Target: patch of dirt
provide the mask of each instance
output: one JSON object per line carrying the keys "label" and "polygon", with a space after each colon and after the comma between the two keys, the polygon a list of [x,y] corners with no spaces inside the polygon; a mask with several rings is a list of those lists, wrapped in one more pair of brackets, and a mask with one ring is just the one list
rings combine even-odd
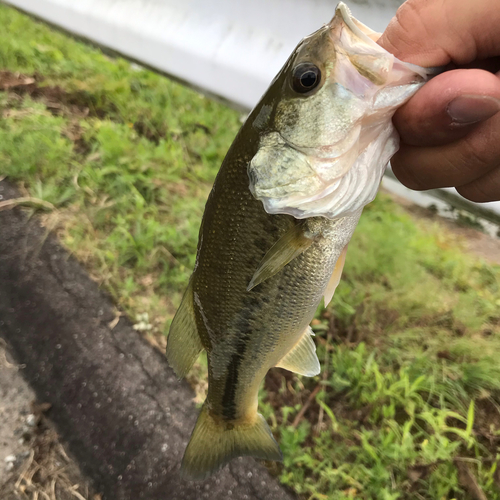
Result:
{"label": "patch of dirt", "polygon": [[137,120],[133,125],[134,129],[138,135],[145,138],[156,145],[158,145],[161,139],[166,136],[166,128],[165,124],[162,128],[157,128],[150,122],[141,120]]}
{"label": "patch of dirt", "polygon": [[[179,381],[167,363],[164,354],[158,352],[140,336],[126,318],[116,319],[116,309],[109,297],[103,294],[78,263],[59,246],[53,234],[47,235],[34,216],[29,219],[18,209],[1,211],[0,225],[0,337],[10,343],[17,362],[26,364],[23,373],[42,401],[52,403],[48,416],[88,477],[92,478],[104,500],[193,500],[231,498],[235,500],[283,500],[291,498],[269,475],[266,470],[249,457],[234,460],[216,475],[203,482],[190,482],[180,477],[178,471],[183,454],[197,417],[197,412],[192,401],[194,395],[185,381]],[[4,181],[0,181],[0,188],[5,200],[18,199],[19,193]],[[38,496],[38,500],[55,500],[48,494]]]}
{"label": "patch of dirt", "polygon": [[56,115],[67,115],[75,117],[81,117],[94,116],[99,118],[103,118],[112,112],[116,112],[116,107],[111,103],[107,102],[99,103],[94,95],[88,92],[82,91],[78,91],[68,92],[59,86],[43,85],[44,77],[38,74],[30,75],[24,75],[20,73],[15,73],[5,70],[0,70],[0,90],[9,92],[20,97],[27,95],[33,99],[38,100],[44,103],[49,111]]}
{"label": "patch of dirt", "polygon": [[100,500],[100,495],[93,491],[73,460],[68,456],[60,442],[57,434],[45,418],[44,413],[50,409],[50,405],[34,403],[35,394],[21,375],[23,367],[14,364],[8,355],[3,340],[0,346],[0,496],[1,500],[30,500],[38,498],[44,498],[52,500]]}
{"label": "patch of dirt", "polygon": [[73,142],[74,151],[78,154],[84,156],[89,155],[92,149],[90,144],[85,140],[84,135],[84,130],[80,124],[78,120],[73,117],[68,125],[63,132],[63,133],[69,140]]}
{"label": "patch of dirt", "polygon": [[6,458],[16,454],[19,447],[18,441],[22,438],[21,431],[26,418],[30,413],[30,402],[35,399],[34,393],[19,374],[20,368],[7,358],[7,354],[2,340],[0,338],[0,484],[5,474],[4,466],[10,461],[5,461]]}
{"label": "patch of dirt", "polygon": [[272,368],[267,374],[265,378],[264,385],[267,395],[265,400],[271,404],[276,413],[276,417],[279,425],[284,426],[291,423],[290,416],[287,422],[283,422],[281,409],[285,407],[292,407],[298,404],[304,405],[311,391],[306,389],[298,393],[293,387],[298,378],[295,374],[286,370],[278,368]]}
{"label": "patch of dirt", "polygon": [[[33,99],[44,103],[47,109],[54,115],[60,115],[72,118],[72,122],[65,133],[68,138],[75,142],[75,148],[77,152],[88,153],[90,149],[83,139],[83,132],[77,121],[88,116],[100,118],[110,117],[118,112],[115,105],[105,99],[101,101],[94,94],[84,91],[77,91],[69,92],[58,86],[43,85],[44,77],[38,74],[26,75],[5,70],[0,70],[0,91],[8,92],[13,98],[19,100],[27,95]],[[138,119],[132,126],[139,136],[143,137],[157,145],[161,139],[165,137],[167,132],[165,125],[159,127],[147,120]],[[19,115],[19,111],[14,109],[7,109],[4,113],[5,117]]]}
{"label": "patch of dirt", "polygon": [[494,394],[477,400],[475,407],[475,417],[474,428],[477,434],[481,436],[484,440],[486,445],[494,451],[498,448],[500,448],[500,407],[498,403],[500,400],[500,394]]}

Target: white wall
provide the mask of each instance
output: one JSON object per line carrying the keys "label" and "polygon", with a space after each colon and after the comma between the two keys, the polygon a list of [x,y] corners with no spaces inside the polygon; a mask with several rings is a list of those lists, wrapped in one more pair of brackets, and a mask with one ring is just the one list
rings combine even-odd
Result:
{"label": "white wall", "polygon": [[[253,107],[300,39],[314,31],[332,18],[337,1],[332,0],[5,0],[9,3],[63,28],[213,93],[249,109]],[[361,2],[349,2],[354,15],[374,29],[382,31],[395,12],[398,4],[397,0],[388,0],[386,6],[367,0]]]}

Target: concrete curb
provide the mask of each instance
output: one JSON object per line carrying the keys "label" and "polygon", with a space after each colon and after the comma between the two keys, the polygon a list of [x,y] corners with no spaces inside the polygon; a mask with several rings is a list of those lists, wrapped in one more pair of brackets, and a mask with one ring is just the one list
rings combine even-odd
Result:
{"label": "concrete curb", "polygon": [[[187,383],[178,381],[166,363],[165,358],[134,331],[128,321],[122,318],[112,330],[108,325],[115,317],[112,301],[102,293],[77,262],[41,227],[33,217],[29,222],[19,209],[0,211],[0,334],[11,346],[18,363],[26,365],[23,373],[41,401],[52,403],[52,409],[48,414],[84,472],[88,475],[107,500],[193,500],[198,499],[281,500],[292,499],[259,464],[248,458],[235,460],[219,474],[205,482],[197,483],[183,481],[178,474],[180,461],[195,421],[197,412],[192,402],[193,394]],[[0,183],[0,191],[4,199],[14,198],[18,193],[4,181]]]}

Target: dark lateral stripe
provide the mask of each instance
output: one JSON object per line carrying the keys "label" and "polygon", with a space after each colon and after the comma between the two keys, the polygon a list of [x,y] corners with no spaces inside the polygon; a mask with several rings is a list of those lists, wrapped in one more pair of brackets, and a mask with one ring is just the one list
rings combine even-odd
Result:
{"label": "dark lateral stripe", "polygon": [[[232,356],[228,369],[222,402],[222,414],[225,419],[231,420],[236,417],[236,403],[235,399],[236,395],[236,390],[238,382],[238,375],[239,367],[243,358],[244,357],[237,353]],[[238,342],[238,347],[241,345]]]}
{"label": "dark lateral stripe", "polygon": [[244,358],[251,335],[251,331],[242,333],[236,345],[236,351],[232,356],[227,368],[226,382],[221,403],[222,409],[222,414],[225,419],[231,420],[236,418],[237,409],[236,398],[236,394],[238,386],[240,366]]}
{"label": "dark lateral stripe", "polygon": [[[236,324],[236,328],[240,333],[239,337],[236,343],[235,352],[232,356],[227,368],[227,372],[223,395],[221,403],[223,418],[230,420],[236,418],[237,410],[236,395],[239,380],[240,366],[245,357],[246,352],[252,335],[251,320],[253,316],[259,312],[262,307],[262,296],[255,293],[245,295],[245,306],[242,307],[239,318]],[[264,287],[260,292],[265,294]]]}

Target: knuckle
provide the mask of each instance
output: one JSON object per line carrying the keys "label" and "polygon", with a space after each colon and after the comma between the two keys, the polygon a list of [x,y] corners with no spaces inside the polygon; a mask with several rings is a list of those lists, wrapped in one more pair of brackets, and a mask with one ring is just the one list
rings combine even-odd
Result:
{"label": "knuckle", "polygon": [[458,193],[471,201],[479,203],[486,202],[496,201],[500,200],[500,166],[497,166],[497,168],[487,174],[472,182],[456,188]]}
{"label": "knuckle", "polygon": [[428,183],[418,175],[419,169],[415,169],[410,162],[406,158],[398,152],[391,160],[391,166],[394,174],[402,184],[411,189],[419,191],[424,190],[429,188]]}
{"label": "knuckle", "polygon": [[427,23],[428,24],[426,12],[432,2],[428,0],[420,1],[412,0],[408,0],[397,10],[395,18],[399,28],[400,37],[405,44],[413,48],[413,47],[417,47],[420,43],[416,40],[414,36],[416,32],[426,33],[428,29]]}
{"label": "knuckle", "polygon": [[409,0],[399,7],[396,13],[384,35],[388,50],[394,53],[413,48],[414,44],[412,38],[411,33],[414,26],[414,18],[416,13],[418,13],[418,8],[412,0]]}
{"label": "knuckle", "polygon": [[459,194],[465,198],[473,202],[477,203],[481,203],[491,201],[495,201],[495,197],[494,193],[490,192],[487,187],[482,185],[482,183],[476,182],[478,183],[473,183],[463,186],[455,188]]}
{"label": "knuckle", "polygon": [[488,171],[496,166],[500,156],[500,139],[497,134],[493,135],[483,128],[477,133],[468,135],[463,138],[463,146],[460,150],[460,159],[459,163],[467,170],[474,172],[483,173]]}
{"label": "knuckle", "polygon": [[440,46],[443,31],[441,11],[445,6],[442,0],[406,0],[398,9],[381,39],[383,46],[397,57],[404,60],[425,66],[435,66],[449,63],[449,55],[445,48]]}

